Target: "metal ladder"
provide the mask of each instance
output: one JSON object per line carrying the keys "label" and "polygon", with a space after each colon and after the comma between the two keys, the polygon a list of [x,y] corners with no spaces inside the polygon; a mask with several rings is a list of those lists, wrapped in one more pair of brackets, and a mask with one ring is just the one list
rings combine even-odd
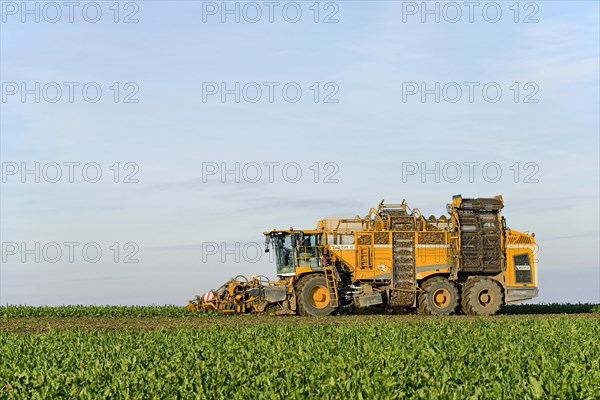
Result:
{"label": "metal ladder", "polygon": [[339,303],[338,296],[338,291],[336,275],[334,268],[331,266],[327,266],[323,268],[325,276],[327,288],[328,288],[330,297],[330,306],[334,307],[338,307]]}
{"label": "metal ladder", "polygon": [[360,258],[360,268],[365,269],[370,267],[371,265],[369,247],[361,247],[359,248]]}

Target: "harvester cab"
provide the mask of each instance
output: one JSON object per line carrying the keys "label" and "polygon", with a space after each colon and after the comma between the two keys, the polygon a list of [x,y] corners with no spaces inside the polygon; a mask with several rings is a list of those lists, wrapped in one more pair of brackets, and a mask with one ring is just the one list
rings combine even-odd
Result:
{"label": "harvester cab", "polygon": [[314,270],[322,268],[323,245],[322,240],[322,235],[314,230],[295,230],[291,228],[288,230],[274,230],[264,233],[266,239],[265,244],[265,252],[269,252],[271,248],[275,251],[276,274],[280,277],[296,276],[296,268],[307,268]]}

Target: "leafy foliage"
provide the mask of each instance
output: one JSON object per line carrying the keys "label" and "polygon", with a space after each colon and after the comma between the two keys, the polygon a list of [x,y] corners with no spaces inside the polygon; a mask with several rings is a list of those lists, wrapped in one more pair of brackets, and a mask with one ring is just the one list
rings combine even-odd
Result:
{"label": "leafy foliage", "polygon": [[[0,317],[191,317],[204,314],[215,314],[207,310],[201,313],[185,310],[182,306],[170,305],[124,306],[91,306],[77,305],[55,306],[40,306],[9,305],[0,307]],[[549,304],[535,304],[507,305],[502,308],[501,314],[513,315],[518,314],[564,314],[600,312],[600,305],[589,303],[570,304],[566,303],[551,303]],[[364,314],[385,313],[383,309],[373,307],[365,309],[344,308],[340,314],[353,314],[358,312]]]}
{"label": "leafy foliage", "polygon": [[0,306],[0,316],[5,317],[148,317],[171,316],[195,316],[197,313],[187,310],[180,306],[170,305],[125,306],[92,306],[76,305],[54,306],[35,306],[13,305]]}
{"label": "leafy foliage", "polygon": [[[180,328],[176,329],[54,330],[31,334],[0,332],[0,397],[31,399],[62,398],[120,398],[141,399],[164,398],[254,398],[258,399],[350,398],[534,399],[549,398],[596,399],[600,391],[600,317],[589,316],[559,317],[434,318],[383,316],[370,323],[361,323],[363,316],[354,316],[355,323],[336,324],[336,318],[324,319],[312,324],[295,324],[219,325],[220,318],[214,318],[215,325],[198,329]],[[249,320],[245,317],[231,317],[224,320]],[[20,319],[4,318],[5,323]],[[262,317],[267,322],[277,318]],[[295,320],[311,320],[307,318],[291,318]]]}
{"label": "leafy foliage", "polygon": [[501,313],[510,315],[519,314],[571,314],[595,312],[600,306],[592,303],[549,303],[533,304],[509,305],[502,306]]}

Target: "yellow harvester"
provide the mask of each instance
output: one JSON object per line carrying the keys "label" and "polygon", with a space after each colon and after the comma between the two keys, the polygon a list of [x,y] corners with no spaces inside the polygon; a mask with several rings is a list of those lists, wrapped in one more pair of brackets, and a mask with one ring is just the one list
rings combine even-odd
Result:
{"label": "yellow harvester", "polygon": [[342,306],[400,308],[417,308],[421,314],[449,315],[461,312],[472,315],[494,315],[504,303],[524,301],[537,296],[537,249],[534,236],[509,229],[500,213],[503,206],[502,197],[466,199],[458,195],[447,206],[448,216],[424,218],[418,209],[410,209],[404,200],[401,204],[381,203],[364,217],[322,219],[312,230],[273,230],[265,233],[266,251],[274,250],[279,281],[273,281],[257,276],[247,279],[239,276],[188,304],[189,309],[214,309],[224,313],[268,312],[276,315],[295,314],[311,316],[325,316],[333,313]]}

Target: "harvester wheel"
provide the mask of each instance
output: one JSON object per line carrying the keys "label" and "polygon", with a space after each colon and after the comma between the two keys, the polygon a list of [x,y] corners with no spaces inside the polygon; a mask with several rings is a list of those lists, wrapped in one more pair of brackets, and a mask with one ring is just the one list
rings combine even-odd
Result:
{"label": "harvester wheel", "polygon": [[480,277],[469,280],[463,287],[462,300],[462,307],[465,313],[469,315],[475,315],[486,316],[495,315],[500,309],[504,302],[504,296],[503,291],[499,284],[494,279]]}
{"label": "harvester wheel", "polygon": [[456,313],[459,303],[459,293],[455,284],[443,277],[435,277],[426,281],[422,286],[422,290],[419,295],[418,300],[419,305],[418,308],[420,314],[425,315],[450,315]]}
{"label": "harvester wheel", "polygon": [[320,274],[311,274],[301,279],[296,287],[296,291],[299,313],[304,316],[326,316],[331,314],[334,310],[330,303],[330,297],[326,282],[325,276]]}

